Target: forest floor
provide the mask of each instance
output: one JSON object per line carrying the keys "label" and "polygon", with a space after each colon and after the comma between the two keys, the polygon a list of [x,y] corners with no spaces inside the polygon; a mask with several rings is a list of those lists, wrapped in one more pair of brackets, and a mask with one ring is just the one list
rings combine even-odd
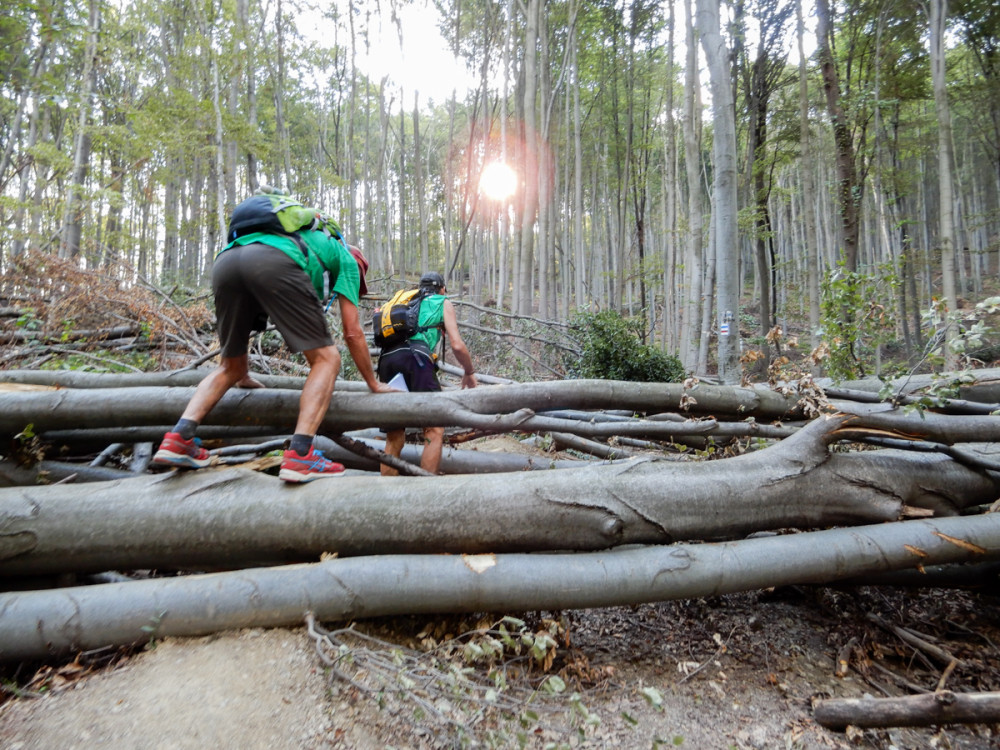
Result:
{"label": "forest floor", "polygon": [[[935,688],[943,670],[871,620],[870,613],[920,633],[963,660],[946,685],[957,691],[1000,690],[1000,598],[996,594],[864,587],[847,590],[792,587],[723,597],[548,614],[559,623],[557,655],[546,672],[524,668],[524,661],[505,657],[506,686],[497,690],[508,709],[499,712],[481,687],[498,683],[480,666],[456,682],[453,675],[464,666],[460,652],[441,647],[477,623],[454,616],[382,618],[353,624],[371,639],[340,635],[341,652],[319,644],[307,629],[252,629],[193,639],[166,638],[133,653],[94,654],[67,662],[20,666],[19,674],[7,673],[4,694],[23,693],[0,706],[0,747],[12,750],[43,748],[187,749],[212,747],[244,749],[522,747],[639,748],[945,748],[984,749],[1000,746],[1000,724],[834,732],[819,727],[811,717],[813,701],[824,698],[896,695]],[[536,688],[547,673],[561,676],[567,690],[554,696]],[[847,675],[835,676],[837,657],[852,642]],[[534,612],[524,618],[528,629],[552,623]],[[325,664],[319,653],[342,656],[337,671]]]}

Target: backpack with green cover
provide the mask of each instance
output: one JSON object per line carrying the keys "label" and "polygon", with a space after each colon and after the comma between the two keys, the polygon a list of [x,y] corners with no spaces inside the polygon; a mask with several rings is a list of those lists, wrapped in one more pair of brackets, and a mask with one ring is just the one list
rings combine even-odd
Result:
{"label": "backpack with green cover", "polygon": [[256,194],[238,204],[231,215],[227,235],[227,242],[231,243],[239,237],[256,232],[285,235],[294,237],[305,253],[305,244],[296,236],[299,231],[320,230],[340,241],[344,240],[338,223],[334,219],[315,209],[304,206],[301,202],[287,195],[284,191],[268,187],[261,187]]}
{"label": "backpack with green cover", "polygon": [[373,312],[373,342],[384,350],[403,344],[412,337],[433,327],[433,326],[418,326],[421,301],[426,297],[434,291],[419,289],[400,290],[384,305]]}

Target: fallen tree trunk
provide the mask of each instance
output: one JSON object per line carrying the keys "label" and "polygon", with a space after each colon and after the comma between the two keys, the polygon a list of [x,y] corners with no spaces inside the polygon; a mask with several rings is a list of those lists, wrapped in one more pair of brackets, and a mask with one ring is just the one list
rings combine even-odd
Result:
{"label": "fallen tree trunk", "polygon": [[909,515],[956,515],[964,508],[992,502],[1000,492],[1000,475],[963,466],[943,456],[887,450],[831,454],[826,445],[848,418],[820,419],[776,446],[720,461],[696,462],[644,460],[585,467],[573,471],[423,478],[348,477],[290,488],[276,478],[234,469],[175,472],[91,485],[0,489],[0,575],[27,575],[65,571],[94,572],[111,569],[210,569],[317,559],[324,551],[350,556],[397,552],[504,552],[566,549],[593,550],[628,544],[661,544],[694,539],[735,539],[757,531],[791,528],[807,529],[898,520]]}
{"label": "fallen tree trunk", "polygon": [[[439,471],[443,474],[486,474],[580,468],[586,464],[585,460],[554,459],[543,455],[525,455],[483,450],[465,450],[444,446]],[[132,476],[128,471],[61,461],[44,460],[27,468],[9,460],[0,460],[0,487],[30,486],[65,481],[77,483],[108,481]],[[43,433],[40,438],[62,444],[89,445],[96,450],[114,441],[128,444],[145,440],[158,441],[170,427],[164,426],[156,428],[133,428],[125,430],[78,431],[74,433]],[[380,470],[380,462],[343,448],[329,438],[317,436],[316,445],[329,459],[339,462],[349,469],[376,472]],[[207,448],[213,449],[212,438],[234,438],[234,428],[209,427],[201,431]],[[419,465],[423,447],[406,443],[401,453],[401,459],[411,464]],[[364,438],[364,442],[377,450],[384,451],[384,440]],[[245,454],[251,453],[254,446],[247,444]],[[256,438],[257,429],[252,427]]]}
{"label": "fallen tree trunk", "polygon": [[[923,374],[900,377],[888,382],[893,392],[909,395],[924,393],[950,379],[963,379],[972,378],[972,382],[962,382],[958,389],[960,398],[971,401],[987,403],[1000,403],[1000,368],[987,368],[966,373]],[[863,391],[877,394],[886,387],[886,383],[878,378],[872,377],[863,379],[834,384],[830,379],[821,378],[816,381],[819,387]]]}
{"label": "fallen tree trunk", "polygon": [[29,468],[20,466],[9,460],[0,460],[0,487],[12,487],[36,485],[43,480],[48,483],[65,481],[84,482],[104,482],[134,476],[131,472],[99,466],[90,466],[57,461],[43,461]]}
{"label": "fallen tree trunk", "polygon": [[[184,387],[195,386],[211,372],[212,368],[142,373],[98,373],[75,370],[0,370],[0,383],[32,384],[58,388],[91,389],[146,387]],[[253,377],[269,388],[300,390],[306,378],[291,376],[278,376],[254,373]],[[338,379],[335,389],[367,392],[368,388],[363,382]]]}
{"label": "fallen tree trunk", "polygon": [[[411,426],[466,426],[507,432],[530,420],[537,411],[562,408],[609,408],[650,411],[682,410],[682,402],[690,414],[731,414],[739,418],[776,419],[796,415],[798,398],[763,389],[702,386],[690,390],[681,385],[582,380],[495,386],[437,393],[395,393],[380,394],[335,392],[319,432],[340,433],[377,425],[389,429]],[[52,429],[119,427],[174,423],[194,393],[190,388],[137,388],[13,392],[0,394],[0,434],[15,435],[31,423],[36,433]],[[206,419],[204,424],[268,425],[291,431],[297,416],[299,393],[275,388],[229,391]],[[573,420],[555,420],[571,428]]]}
{"label": "fallen tree trunk", "polygon": [[[48,385],[66,388],[99,388],[181,386],[194,386],[211,371],[211,367],[147,373],[95,373],[72,370],[0,370],[0,382]],[[983,403],[994,404],[1000,402],[1000,368],[989,368],[962,373],[943,373],[939,375],[917,375],[900,378],[890,381],[894,392],[908,395],[901,403],[913,403],[912,394],[918,394],[951,377],[973,378],[971,382],[964,382],[959,388],[960,399],[979,404]],[[865,402],[877,401],[877,395],[885,386],[885,382],[877,378],[837,383],[822,377],[815,382],[832,398],[860,399],[866,393]],[[305,377],[277,376],[254,373],[255,378],[269,387],[301,390]],[[338,380],[336,389],[368,391],[362,382]],[[512,380],[476,373],[483,384],[517,384]],[[439,368],[446,373],[458,377],[462,375],[461,369],[444,362]],[[945,399],[949,406],[953,404],[960,411],[966,407],[962,403]],[[704,381],[701,387],[716,387]],[[971,413],[981,413],[978,409]]]}
{"label": "fallen tree trunk", "polygon": [[[570,433],[589,437],[619,435],[665,439],[687,435],[788,437],[794,429],[760,423],[760,419],[776,419],[796,412],[796,399],[764,391],[726,387],[699,386],[697,405],[689,405],[690,391],[674,384],[629,384],[610,381],[561,381],[432,393],[335,393],[319,432],[340,433],[378,425],[385,429],[432,426],[459,426],[491,432],[520,431]],[[36,434],[67,427],[90,429],[173,423],[194,392],[187,388],[139,388],[0,392],[0,435],[14,436],[30,425]],[[1000,441],[1000,417],[943,415],[930,413],[907,414],[884,410],[853,416],[851,427],[896,431],[907,436],[928,438],[944,443]],[[258,389],[229,392],[206,419],[205,426],[225,424],[240,427],[264,427],[280,433],[291,431],[297,418],[299,393],[290,390]],[[708,409],[741,420],[754,416],[754,420],[720,424],[714,420],[671,421],[654,419],[625,422],[587,422],[577,419],[557,419],[535,415],[538,409],[625,407],[637,411],[682,410],[682,404],[696,414]],[[844,439],[858,439],[845,431]]]}
{"label": "fallen tree trunk", "polygon": [[[528,471],[544,471],[556,469],[580,469],[588,463],[580,460],[553,459],[543,456],[521,455],[499,452],[456,449],[444,446],[439,469],[442,474],[481,474],[510,473]],[[328,457],[350,468],[371,471],[379,471],[380,465],[378,461],[360,456],[339,446],[328,438],[317,436],[316,445]],[[405,444],[400,457],[409,463],[419,465],[423,449],[421,445]],[[384,440],[366,438],[362,441],[379,450],[385,450]]]}
{"label": "fallen tree trunk", "polygon": [[0,659],[13,660],[43,657],[75,650],[143,642],[155,637],[200,635],[234,628],[300,625],[307,610],[325,622],[397,614],[580,609],[719,595],[774,586],[829,582],[870,573],[913,568],[919,563],[941,564],[1000,557],[1000,513],[981,516],[907,522],[770,537],[726,543],[626,549],[583,554],[439,555],[398,555],[331,560],[314,564],[97,585],[70,589],[0,594]]}
{"label": "fallen tree trunk", "polygon": [[130,325],[111,328],[71,330],[48,334],[42,332],[17,330],[13,331],[0,331],[0,345],[14,342],[37,341],[49,343],[56,343],[86,339],[97,342],[128,337],[138,337],[142,330],[137,326]]}
{"label": "fallen tree trunk", "polygon": [[829,699],[818,701],[814,707],[813,714],[817,723],[830,729],[842,731],[850,725],[863,728],[932,726],[949,724],[994,723],[1000,721],[1000,692],[965,694],[945,690],[926,694],[889,698]]}

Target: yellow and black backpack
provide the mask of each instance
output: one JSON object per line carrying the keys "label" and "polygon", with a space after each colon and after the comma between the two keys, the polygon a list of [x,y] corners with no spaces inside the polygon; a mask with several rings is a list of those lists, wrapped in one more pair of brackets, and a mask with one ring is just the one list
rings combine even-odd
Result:
{"label": "yellow and black backpack", "polygon": [[399,290],[386,304],[374,311],[373,320],[373,343],[384,350],[393,348],[406,342],[412,337],[434,327],[418,325],[421,301],[426,297],[435,292],[431,290],[419,289]]}

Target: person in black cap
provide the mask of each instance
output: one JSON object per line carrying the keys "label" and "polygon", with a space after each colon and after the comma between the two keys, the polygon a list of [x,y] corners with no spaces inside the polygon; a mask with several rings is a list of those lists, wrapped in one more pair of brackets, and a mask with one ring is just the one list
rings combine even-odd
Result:
{"label": "person in black cap", "polygon": [[[444,278],[439,272],[427,272],[420,279],[419,287],[422,295],[418,323],[419,332],[403,343],[381,353],[378,364],[378,378],[387,383],[398,374],[403,377],[408,390],[412,392],[434,392],[442,390],[436,374],[435,352],[443,334],[450,343],[452,351],[464,371],[461,383],[462,389],[477,387],[471,356],[459,332],[454,306],[447,298]],[[423,432],[424,445],[420,465],[424,470],[437,474],[442,455],[444,427],[424,427]],[[405,429],[386,431],[386,452],[396,457],[400,456],[405,440]],[[380,471],[386,476],[398,475],[397,471],[383,464]]]}

